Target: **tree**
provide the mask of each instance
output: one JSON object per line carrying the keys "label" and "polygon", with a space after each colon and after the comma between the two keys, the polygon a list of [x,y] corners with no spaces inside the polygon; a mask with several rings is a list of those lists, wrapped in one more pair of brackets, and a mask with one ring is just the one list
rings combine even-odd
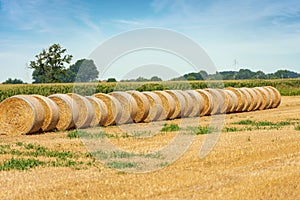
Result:
{"label": "tree", "polygon": [[199,72],[199,73],[201,77],[199,80],[206,80],[208,77],[208,73],[206,71],[202,70]]}
{"label": "tree", "polygon": [[255,76],[256,76],[257,79],[267,79],[267,75],[262,71],[261,70],[257,71]]}
{"label": "tree", "polygon": [[137,78],[136,81],[137,82],[148,82],[150,80],[143,77],[141,77],[141,76]]}
{"label": "tree", "polygon": [[278,78],[298,78],[300,75],[298,73],[287,70],[279,70],[275,72],[274,75]]}
{"label": "tree", "polygon": [[189,81],[193,81],[197,79],[196,78],[194,75],[190,74],[189,73],[186,77],[185,75],[185,79]]}
{"label": "tree", "polygon": [[219,73],[222,75],[222,79],[225,80],[235,80],[236,72],[234,71],[224,71]]}
{"label": "tree", "polygon": [[83,59],[79,60],[77,60],[75,64],[71,65],[66,74],[66,76],[69,76],[69,81],[67,82],[88,82],[96,80],[98,78],[99,72],[97,69],[96,65],[95,65],[93,60]]}
{"label": "tree", "polygon": [[10,78],[8,79],[4,82],[1,84],[24,84],[24,82],[22,80],[18,79],[15,78],[15,79]]}
{"label": "tree", "polygon": [[246,69],[240,69],[236,76],[236,79],[253,79],[251,78],[255,77],[255,72],[250,71],[252,70]]}
{"label": "tree", "polygon": [[109,78],[108,77],[107,82],[117,82],[115,78]]}
{"label": "tree", "polygon": [[47,50],[43,49],[41,53],[35,56],[36,60],[34,61],[30,61],[29,68],[34,69],[32,76],[34,83],[49,83],[62,82],[61,78],[63,77],[65,71],[65,67],[64,65],[65,63],[69,64],[70,63],[73,56],[68,54],[64,55],[66,51],[66,49],[62,47],[58,44],[52,44]]}
{"label": "tree", "polygon": [[162,79],[157,76],[152,76],[154,77],[151,77],[150,81],[154,81],[152,82],[158,81],[162,81]]}

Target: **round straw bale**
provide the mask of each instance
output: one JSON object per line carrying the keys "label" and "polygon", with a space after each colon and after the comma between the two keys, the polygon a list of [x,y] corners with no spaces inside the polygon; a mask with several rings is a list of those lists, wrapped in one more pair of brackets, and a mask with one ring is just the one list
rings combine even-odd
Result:
{"label": "round straw bale", "polygon": [[184,98],[186,106],[185,105],[183,116],[185,117],[189,117],[191,113],[193,110],[193,100],[192,98],[186,91],[178,90],[178,94],[179,92]]}
{"label": "round straw bale", "polygon": [[226,92],[222,89],[216,89],[214,90],[218,91],[221,96],[221,97],[220,101],[223,102],[223,106],[222,104],[220,108],[220,113],[229,113],[233,106],[234,106],[234,102],[233,101]]}
{"label": "round straw bale", "polygon": [[166,92],[164,91],[152,91],[160,97],[162,102],[162,106],[164,114],[165,116],[167,116],[162,118],[170,119],[170,118],[173,114],[175,111],[175,100],[172,98],[173,97]]}
{"label": "round straw bale", "polygon": [[85,97],[89,100],[93,107],[94,111],[94,115],[92,120],[90,124],[90,126],[95,127],[93,126],[102,125],[106,122],[108,115],[108,110],[106,104],[100,99],[93,96],[87,96]]}
{"label": "round straw bale", "polygon": [[275,88],[271,86],[265,86],[270,89],[271,89],[275,97],[275,99],[271,107],[273,108],[277,108],[281,103],[281,95],[279,91]]}
{"label": "round straw bale", "polygon": [[181,95],[179,91],[175,90],[165,90],[165,92],[166,92],[174,99],[175,103],[175,109],[173,113],[170,117],[170,119],[172,119],[179,118],[184,116],[184,111],[187,105],[186,106],[186,102],[183,96]]}
{"label": "round straw bale", "polygon": [[274,108],[272,107],[275,102],[275,98],[276,98],[274,93],[273,90],[268,87],[261,87],[264,89],[269,93],[270,98],[269,105],[268,104],[267,109]]}
{"label": "round straw bale", "polygon": [[241,92],[242,96],[243,100],[244,98],[244,104],[245,102],[243,109],[242,107],[242,112],[248,111],[249,108],[251,104],[251,97],[249,93],[245,90],[241,88],[238,88],[238,90]]}
{"label": "round straw bale", "polygon": [[73,101],[71,97],[66,94],[54,94],[47,97],[49,98],[53,101],[55,102],[59,109],[59,120],[56,126],[56,129],[59,130],[66,130],[70,129],[75,128],[75,121],[77,121],[79,116],[79,112],[77,104],[73,103]]}
{"label": "round straw bale", "polygon": [[236,96],[238,100],[238,102],[237,100],[238,104],[236,108],[236,111],[234,112],[242,112],[244,107],[245,107],[246,102],[244,96],[241,91],[240,92],[237,88],[229,87],[224,90],[227,90],[232,91]]}
{"label": "round straw bale", "polygon": [[44,109],[44,121],[42,127],[41,126],[42,131],[47,132],[45,131],[50,131],[56,128],[56,126],[59,120],[59,109],[57,105],[50,99],[44,96],[40,95],[30,95],[32,96],[38,100],[40,102]]}
{"label": "round straw bale", "polygon": [[102,93],[98,93],[93,95],[94,97],[98,98],[104,102],[107,108],[108,112],[107,116],[107,120],[103,123],[103,126],[107,126],[112,125],[116,123],[117,120],[118,122],[120,118],[122,113],[122,107],[119,101],[114,97],[110,95]]}
{"label": "round straw bale", "polygon": [[150,107],[149,108],[149,112],[145,119],[144,118],[144,122],[148,122],[160,120],[165,120],[166,118],[164,117],[166,117],[163,113],[163,108],[162,106],[163,104],[160,97],[156,94],[152,92],[141,92],[145,95],[149,102]]}
{"label": "round straw bale", "polygon": [[255,88],[248,88],[253,91],[251,92],[254,92],[256,97],[256,104],[253,109],[254,111],[259,109],[261,107],[263,100],[263,98],[260,92]]}
{"label": "round straw bale", "polygon": [[141,122],[145,120],[149,113],[150,105],[148,98],[142,93],[138,91],[127,91],[135,100],[137,104],[137,111],[135,117],[134,116],[133,121],[137,123]]}
{"label": "round straw bale", "polygon": [[93,119],[94,114],[94,110],[92,104],[84,97],[78,94],[74,93],[68,93],[67,95],[71,97],[73,101],[72,100],[73,104],[76,104],[79,112],[79,116],[75,122],[74,120],[76,128],[86,128],[90,126],[91,122]]}
{"label": "round straw bale", "polygon": [[223,97],[220,92],[216,89],[206,88],[208,89],[203,89],[206,91],[210,93],[212,97],[213,103],[213,108],[211,114],[212,115],[223,113],[220,111],[223,109],[224,105],[224,101]]}
{"label": "round straw bale", "polygon": [[108,94],[114,97],[120,102],[122,106],[122,110],[121,117],[116,122],[117,124],[121,124],[132,123],[134,118],[136,117],[137,112],[138,108],[136,100],[129,94],[125,92],[118,91],[116,92],[112,92]]}
{"label": "round straw bale", "polygon": [[198,89],[194,91],[198,92],[201,95],[204,100],[203,107],[203,109],[201,113],[200,112],[200,116],[211,115],[211,113],[213,109],[214,105],[212,104],[214,103],[212,98],[213,98],[211,94],[208,92],[202,89]]}
{"label": "round straw bale", "polygon": [[259,92],[261,97],[262,97],[262,102],[259,108],[259,110],[262,110],[267,109],[267,108],[270,104],[270,100],[271,98],[270,93],[261,87],[254,87],[256,88],[253,88]]}
{"label": "round straw bale", "polygon": [[43,107],[39,101],[35,98],[31,96],[27,95],[18,95],[5,99],[0,105],[0,133],[5,134],[28,134],[38,132],[42,126],[44,121],[44,111]]}
{"label": "round straw bale", "polygon": [[245,111],[253,111],[258,103],[258,99],[256,93],[252,90],[248,88],[240,88],[244,93],[248,93],[248,96],[249,94],[251,101],[250,99],[250,103],[248,109]]}
{"label": "round straw bale", "polygon": [[229,106],[227,112],[227,113],[231,113],[236,112],[238,105],[238,98],[236,94],[233,91],[225,89],[222,91],[224,91],[227,96],[227,97],[231,103],[232,104],[231,109]]}
{"label": "round straw bale", "polygon": [[192,108],[192,112],[190,113],[190,117],[199,117],[201,114],[204,108],[204,99],[200,93],[199,93],[194,90],[186,90],[185,92],[191,96],[192,100],[191,106]]}

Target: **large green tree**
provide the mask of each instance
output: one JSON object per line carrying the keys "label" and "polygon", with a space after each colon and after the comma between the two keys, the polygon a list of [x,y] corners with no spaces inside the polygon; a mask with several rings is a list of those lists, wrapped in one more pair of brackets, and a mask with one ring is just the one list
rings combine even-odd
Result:
{"label": "large green tree", "polygon": [[81,59],[77,61],[76,62],[76,63],[70,66],[71,67],[67,70],[67,74],[65,74],[69,77],[69,81],[67,82],[88,82],[96,80],[98,78],[99,72],[93,60],[85,59]]}
{"label": "large green tree", "polygon": [[246,69],[241,69],[237,72],[236,77],[236,79],[253,79],[251,78],[255,77],[255,72],[250,71],[252,70]]}
{"label": "large green tree", "polygon": [[63,82],[62,78],[64,77],[64,73],[66,73],[65,67],[64,65],[70,63],[72,59],[72,55],[66,54],[65,54],[67,50],[60,45],[58,44],[53,44],[47,49],[43,49],[41,53],[35,56],[36,60],[32,61],[30,61],[29,68],[33,69],[32,77],[34,81],[34,83],[50,83]]}

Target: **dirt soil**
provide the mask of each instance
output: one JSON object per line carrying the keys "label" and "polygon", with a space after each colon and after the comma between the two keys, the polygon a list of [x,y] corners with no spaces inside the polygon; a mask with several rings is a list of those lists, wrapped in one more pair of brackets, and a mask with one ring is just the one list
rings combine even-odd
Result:
{"label": "dirt soil", "polygon": [[[225,116],[223,131],[217,139],[215,147],[203,158],[199,158],[199,152],[205,139],[209,135],[197,135],[185,153],[174,162],[161,169],[142,173],[133,173],[109,168],[92,158],[78,157],[85,162],[93,162],[92,166],[86,165],[77,169],[73,167],[49,166],[40,166],[26,170],[16,170],[0,171],[0,199],[149,199],[294,199],[300,199],[300,131],[295,128],[300,125],[300,96],[296,97],[283,97],[281,106],[276,109],[243,113],[229,114]],[[141,152],[152,152],[165,146],[176,137],[176,133],[172,132],[150,134],[161,129],[165,122],[157,122],[150,126],[143,124],[136,126],[131,124],[118,127],[94,128],[86,131],[95,132],[102,131],[113,134],[123,130],[127,132],[141,130],[145,133],[149,132],[149,136],[145,138],[129,137],[110,137],[112,143],[128,151]],[[17,142],[39,145],[55,151],[69,151],[85,155],[88,151],[80,138],[71,139],[67,137],[68,132],[53,132],[37,135],[0,135],[0,145],[10,145],[17,149]],[[191,126],[204,125],[210,123],[211,117],[203,117],[199,120],[195,119],[169,121],[166,123],[177,123],[182,129]],[[243,125],[234,123],[249,120],[255,122],[272,122],[274,125]],[[0,163],[13,157],[19,159],[18,155],[0,154]],[[40,157],[43,161],[49,159]]]}

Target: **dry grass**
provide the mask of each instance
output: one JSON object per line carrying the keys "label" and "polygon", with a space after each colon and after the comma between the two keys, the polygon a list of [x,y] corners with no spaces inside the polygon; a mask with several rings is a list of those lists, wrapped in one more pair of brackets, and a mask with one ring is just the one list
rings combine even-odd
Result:
{"label": "dry grass", "polygon": [[[101,163],[97,163],[97,167],[93,166],[76,170],[69,167],[39,167],[24,171],[0,171],[0,180],[1,188],[0,199],[298,199],[300,195],[299,181],[300,173],[300,135],[293,125],[287,125],[280,129],[243,131],[222,133],[215,147],[203,160],[198,157],[199,151],[207,135],[198,135],[190,147],[182,157],[173,164],[161,161],[162,166],[169,165],[162,170],[139,174],[125,173],[104,167]],[[66,131],[46,134],[29,136],[21,135],[0,135],[0,146],[9,145],[18,148],[16,143],[33,144],[42,146],[53,151],[68,151],[85,154],[86,150],[79,139],[68,139]],[[270,121],[274,123],[285,121],[291,121],[300,123],[300,97],[282,97],[282,102],[279,108],[257,112],[235,113],[227,115],[225,125],[227,127],[234,123],[242,120],[257,121]],[[176,134],[169,133],[157,134],[152,137],[143,139],[131,137],[110,138],[112,142],[128,150],[135,152],[144,152],[150,145],[152,151],[169,143]],[[187,126],[195,126],[193,118],[189,118],[183,124],[179,119],[173,120],[172,124],[178,123],[180,128]],[[103,131],[112,134],[116,132],[116,127],[112,127],[88,129],[95,132]],[[201,118],[197,123],[203,125],[208,124],[212,117],[207,116]],[[7,155],[2,155],[0,161],[8,159]],[[92,158],[73,158],[80,159],[85,162]],[[163,128],[164,122],[155,124]],[[238,125],[242,128],[249,125]],[[131,124],[123,126],[135,127]],[[34,159],[42,159],[40,156]]]}

